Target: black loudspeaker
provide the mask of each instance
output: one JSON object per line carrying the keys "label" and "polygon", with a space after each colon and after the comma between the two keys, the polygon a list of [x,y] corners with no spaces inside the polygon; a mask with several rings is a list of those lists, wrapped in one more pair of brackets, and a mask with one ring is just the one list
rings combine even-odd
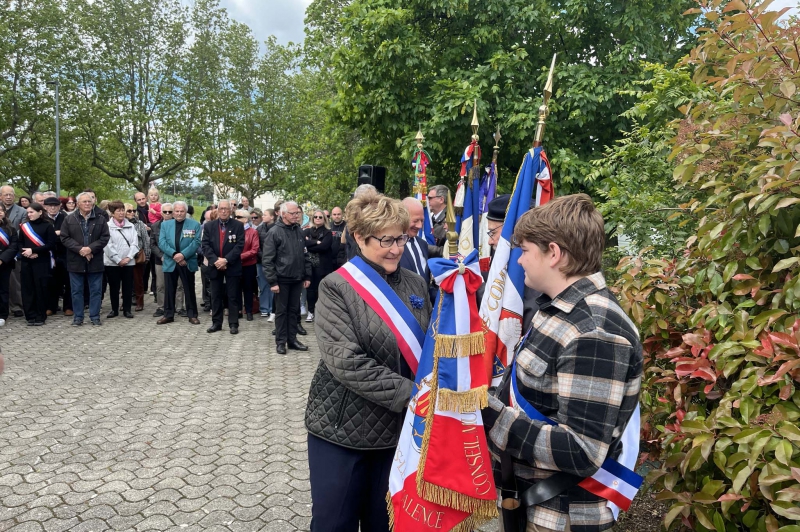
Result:
{"label": "black loudspeaker", "polygon": [[358,176],[357,185],[370,184],[374,186],[380,193],[384,193],[385,187],[386,167],[370,165],[361,165],[358,169]]}

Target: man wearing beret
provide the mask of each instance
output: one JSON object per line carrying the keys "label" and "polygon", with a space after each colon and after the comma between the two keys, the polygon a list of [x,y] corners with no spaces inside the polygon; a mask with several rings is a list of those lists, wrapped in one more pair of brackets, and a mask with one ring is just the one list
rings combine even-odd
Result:
{"label": "man wearing beret", "polygon": [[[487,209],[487,219],[489,242],[493,255],[502,234],[506,214],[511,196],[510,194],[505,194],[497,197],[489,202]],[[533,317],[538,309],[537,298],[542,294],[526,285],[523,297],[523,318],[522,331],[527,331],[529,327]]]}
{"label": "man wearing beret", "polygon": [[48,218],[52,221],[56,235],[59,239],[56,250],[54,252],[55,266],[49,281],[47,309],[46,313],[48,316],[56,313],[59,309],[59,298],[63,296],[63,311],[66,316],[73,316],[71,290],[69,279],[69,273],[66,266],[66,248],[60,240],[61,228],[67,214],[61,210],[61,202],[57,197],[51,196],[45,198],[43,202]]}

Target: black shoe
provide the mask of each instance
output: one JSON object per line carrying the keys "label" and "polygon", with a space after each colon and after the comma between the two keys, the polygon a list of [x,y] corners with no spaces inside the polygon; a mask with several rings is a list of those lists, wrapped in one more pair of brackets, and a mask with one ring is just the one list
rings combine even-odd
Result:
{"label": "black shoe", "polygon": [[177,312],[177,314],[181,317],[188,317],[188,314],[186,310],[184,309],[182,309]]}
{"label": "black shoe", "polygon": [[276,347],[277,354],[284,355],[288,354],[287,353],[286,346],[285,344],[278,344]]}
{"label": "black shoe", "polygon": [[35,320],[28,320],[27,322],[27,326],[34,326],[35,324]]}
{"label": "black shoe", "polygon": [[221,325],[213,325],[207,329],[207,333],[214,333],[222,330],[222,329]]}
{"label": "black shoe", "polygon": [[231,326],[230,329],[230,334],[234,335],[238,334],[239,331],[237,326]]}
{"label": "black shoe", "polygon": [[159,308],[153,313],[153,317],[160,317],[164,315],[164,311],[163,308]]}
{"label": "black shoe", "polygon": [[127,311],[129,312],[123,312],[123,316],[126,318],[130,319],[134,318],[134,316],[131,312]]}
{"label": "black shoe", "polygon": [[78,321],[79,320],[73,320],[72,325],[73,326],[78,327],[83,325],[83,321],[82,320]]}
{"label": "black shoe", "polygon": [[118,311],[112,311],[107,315],[107,319],[110,319],[118,316]]}
{"label": "black shoe", "polygon": [[288,342],[287,346],[288,346],[289,349],[301,351],[307,351],[308,347],[300,342],[299,341],[296,341],[292,342]]}
{"label": "black shoe", "polygon": [[20,318],[24,316],[24,312],[18,310],[13,312],[13,316],[16,318]]}
{"label": "black shoe", "polygon": [[94,319],[96,320],[91,320],[92,325],[95,326],[101,326],[102,324],[100,319]]}
{"label": "black shoe", "polygon": [[304,329],[302,325],[298,324],[297,333],[304,336],[308,334],[306,330]]}
{"label": "black shoe", "polygon": [[34,326],[43,326],[46,324],[42,321],[35,321],[34,324]]}
{"label": "black shoe", "polygon": [[271,334],[274,336],[276,336],[276,329],[273,329]]}
{"label": "black shoe", "polygon": [[249,321],[253,321],[253,314],[251,313],[247,313],[246,316],[246,320]]}
{"label": "black shoe", "polygon": [[203,305],[203,307],[202,307],[205,312],[210,312],[211,310],[211,305]]}

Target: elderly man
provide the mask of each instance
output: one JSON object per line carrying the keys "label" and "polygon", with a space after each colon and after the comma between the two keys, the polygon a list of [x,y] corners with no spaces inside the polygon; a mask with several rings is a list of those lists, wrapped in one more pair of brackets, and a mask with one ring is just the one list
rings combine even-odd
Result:
{"label": "elderly man", "polygon": [[259,238],[260,247],[257,264],[257,276],[259,295],[259,304],[261,316],[268,318],[268,322],[274,322],[275,316],[273,312],[273,293],[269,288],[263,268],[263,254],[266,236],[268,232],[274,224],[275,218],[275,211],[272,209],[265,209],[263,213],[261,222],[256,228]]}
{"label": "elderly man", "polygon": [[[0,187],[0,198],[6,210],[6,217],[13,228],[18,232],[20,224],[26,217],[26,209],[23,208],[16,204],[16,195],[13,187],[7,185]],[[9,307],[11,314],[15,317],[22,317],[24,314],[22,307],[21,283],[20,274],[21,268],[17,267],[11,271],[9,286]]]}
{"label": "elderly man", "polygon": [[165,285],[164,316],[156,323],[161,325],[173,322],[176,305],[176,292],[178,281],[182,284],[184,290],[186,302],[186,312],[190,323],[194,325],[199,324],[195,288],[195,274],[198,270],[197,251],[201,244],[201,227],[199,222],[187,217],[187,204],[182,201],[176,201],[173,207],[174,219],[162,221],[159,236],[159,247],[162,253],[164,281]]}
{"label": "elderly man", "polygon": [[43,204],[43,202],[45,198],[45,194],[46,193],[37,191],[32,194],[32,202],[34,203]]}
{"label": "elderly man", "polygon": [[[157,309],[152,316],[156,317],[160,317],[164,315],[165,292],[165,285],[163,269],[163,252],[159,246],[160,229],[163,222],[169,220],[173,220],[173,204],[169,203],[163,203],[161,209],[162,221],[155,222],[151,227],[150,239],[151,247],[151,260],[153,260],[155,265],[156,283],[156,295]],[[177,283],[176,302],[176,306],[178,307],[177,314],[182,317],[186,317],[187,315],[184,305],[185,297],[182,283]]]}
{"label": "elderly man", "polygon": [[409,214],[409,219],[410,223],[407,233],[410,238],[403,252],[400,262],[400,266],[413,272],[421,276],[428,282],[430,282],[430,271],[427,264],[429,254],[427,242],[419,236],[419,231],[422,230],[424,222],[424,210],[421,202],[415,198],[411,197],[406,197],[402,202]]}
{"label": "elderly man", "polygon": [[283,203],[280,208],[280,216],[273,227],[267,233],[262,254],[262,263],[266,278],[274,295],[276,320],[276,349],[278,354],[286,354],[287,344],[290,349],[306,351],[308,347],[297,340],[299,325],[301,290],[310,286],[311,272],[311,262],[305,250],[305,242],[299,224],[301,220],[302,211],[296,202],[289,201]]}
{"label": "elderly man", "polygon": [[69,272],[74,313],[73,326],[83,325],[84,315],[84,283],[88,283],[90,301],[89,306],[90,318],[93,325],[101,325],[100,314],[103,274],[104,270],[103,251],[110,238],[109,228],[104,217],[97,215],[94,210],[94,199],[93,194],[85,192],[77,196],[78,209],[73,214],[66,217],[61,227],[60,239],[66,250],[66,265]]}
{"label": "elderly man", "polygon": [[432,232],[437,241],[436,246],[444,246],[446,239],[446,233],[445,222],[447,199],[450,190],[445,185],[437,185],[430,188],[427,197],[428,206],[431,213]]}
{"label": "elderly man", "polygon": [[208,272],[211,288],[212,316],[212,326],[207,329],[208,334],[222,330],[224,300],[228,302],[228,322],[231,334],[238,334],[238,297],[242,273],[241,256],[245,243],[244,224],[231,217],[231,201],[222,199],[218,205],[218,219],[204,223],[201,252],[208,264]]}
{"label": "elderly man", "polygon": [[241,199],[241,208],[245,210],[249,213],[253,211],[253,207],[250,206],[248,198],[243,196]]}
{"label": "elderly man", "polygon": [[[59,239],[54,255],[55,265],[49,283],[48,289],[47,316],[55,314],[59,309],[58,305],[60,297],[63,297],[63,309],[65,316],[73,316],[71,292],[69,281],[69,274],[66,267],[66,249]],[[61,203],[56,196],[48,196],[42,201],[47,214],[47,218],[52,221],[56,235],[60,239],[61,229],[67,214],[61,210]]]}

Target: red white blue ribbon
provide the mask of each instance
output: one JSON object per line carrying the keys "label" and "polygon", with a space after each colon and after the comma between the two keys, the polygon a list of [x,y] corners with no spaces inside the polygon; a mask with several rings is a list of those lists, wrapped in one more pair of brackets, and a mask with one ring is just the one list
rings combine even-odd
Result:
{"label": "red white blue ribbon", "polygon": [[[627,511],[643,482],[643,478],[632,470],[635,466],[638,451],[640,430],[640,411],[638,403],[622,436],[623,451],[619,459],[606,458],[600,468],[594,475],[583,480],[578,485],[587,491],[608,501],[608,506],[617,519],[619,509]],[[511,406],[523,410],[530,419],[540,421],[555,426],[559,424],[555,421],[545,416],[534,407],[520,394],[517,384],[517,364],[515,355],[510,376],[512,392],[510,396]]]}
{"label": "red white blue ribbon", "polygon": [[10,245],[10,239],[7,233],[6,234],[2,228],[0,228],[0,243],[7,247]]}
{"label": "red white blue ribbon", "polygon": [[401,353],[411,369],[416,374],[425,337],[425,333],[411,311],[380,275],[360,257],[355,257],[336,271],[344,277],[371,309],[377,313],[390,329],[394,335]]}
{"label": "red white blue ribbon", "polygon": [[[31,227],[29,222],[26,222],[22,224],[21,223],[20,228],[25,234],[31,242],[33,242],[36,246],[41,247],[45,246],[45,242],[43,240]],[[55,262],[53,254],[51,250],[50,254],[50,258],[51,268],[55,266]]]}

